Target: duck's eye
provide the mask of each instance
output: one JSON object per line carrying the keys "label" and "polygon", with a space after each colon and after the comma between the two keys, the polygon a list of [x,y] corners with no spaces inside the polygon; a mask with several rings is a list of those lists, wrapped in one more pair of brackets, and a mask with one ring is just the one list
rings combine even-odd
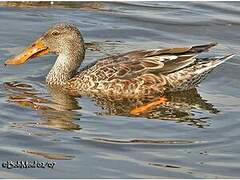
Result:
{"label": "duck's eye", "polygon": [[60,33],[60,32],[55,30],[55,32],[54,30],[51,34],[55,36],[59,35]]}

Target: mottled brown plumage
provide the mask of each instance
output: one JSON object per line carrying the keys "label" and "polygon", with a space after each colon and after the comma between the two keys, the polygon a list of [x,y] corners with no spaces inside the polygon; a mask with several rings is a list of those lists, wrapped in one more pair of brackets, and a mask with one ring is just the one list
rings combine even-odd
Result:
{"label": "mottled brown plumage", "polygon": [[[179,48],[144,50],[140,50],[101,59],[83,68],[77,73],[77,70],[84,58],[85,52],[84,42],[81,33],[74,25],[64,24],[58,24],[51,28],[36,41],[37,43],[31,46],[38,45],[41,41],[41,52],[48,50],[59,55],[53,67],[49,73],[46,80],[49,85],[60,85],[65,90],[76,94],[83,95],[110,97],[117,99],[131,98],[136,99],[148,97],[152,97],[173,91],[178,91],[191,89],[203,80],[215,67],[234,55],[229,55],[222,57],[213,57],[202,59],[197,57],[198,53],[205,52],[217,44],[213,43],[197,46]],[[12,60],[8,60],[6,64],[14,64]],[[33,54],[33,57],[39,56],[39,51],[37,55]]]}

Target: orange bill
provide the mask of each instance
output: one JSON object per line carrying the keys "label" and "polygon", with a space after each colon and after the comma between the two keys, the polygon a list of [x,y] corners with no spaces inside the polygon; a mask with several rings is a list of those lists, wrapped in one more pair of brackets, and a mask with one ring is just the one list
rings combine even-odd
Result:
{"label": "orange bill", "polygon": [[145,112],[151,109],[152,109],[157,106],[161,104],[165,104],[167,101],[168,100],[164,97],[162,97],[154,101],[139,107],[137,107],[131,110],[130,113],[132,115],[140,115],[140,114]]}
{"label": "orange bill", "polygon": [[5,65],[13,65],[25,63],[28,60],[37,57],[42,56],[49,53],[49,51],[48,49],[41,40],[42,39],[39,39],[36,41],[30,46],[23,51],[23,52],[16,56],[5,61]]}

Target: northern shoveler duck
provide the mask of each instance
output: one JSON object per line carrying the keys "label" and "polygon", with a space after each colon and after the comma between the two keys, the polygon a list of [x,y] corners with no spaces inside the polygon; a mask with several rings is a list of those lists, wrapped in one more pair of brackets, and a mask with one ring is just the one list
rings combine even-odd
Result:
{"label": "northern shoveler duck", "polygon": [[97,61],[77,71],[85,57],[85,46],[83,38],[79,30],[75,25],[67,24],[57,24],[51,28],[27,48],[20,54],[6,61],[5,64],[21,64],[30,59],[49,53],[54,53],[58,55],[57,60],[48,74],[46,78],[47,85],[58,85],[67,91],[73,91],[85,95],[101,96],[117,98],[143,98],[149,96],[153,96],[161,95],[167,92],[186,90],[191,89],[198,84],[216,67],[232,57],[232,54],[221,57],[213,57],[201,59],[197,57],[198,53],[204,52],[216,45],[216,43],[187,47],[147,50],[142,50],[132,51],[127,53],[104,58]]}

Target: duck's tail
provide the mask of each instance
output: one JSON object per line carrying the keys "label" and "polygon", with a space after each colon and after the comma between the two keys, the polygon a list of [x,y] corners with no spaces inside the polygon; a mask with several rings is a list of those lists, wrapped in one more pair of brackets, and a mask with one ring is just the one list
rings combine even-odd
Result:
{"label": "duck's tail", "polygon": [[232,58],[233,56],[234,58],[234,54],[230,54],[220,57],[216,57],[212,59],[211,59],[210,63],[212,63],[211,67],[214,68],[228,60]]}
{"label": "duck's tail", "polygon": [[224,56],[218,57],[208,58],[207,60],[203,59],[199,61],[196,62],[196,64],[190,67],[189,66],[189,71],[192,67],[195,71],[196,76],[197,75],[200,74],[198,75],[205,74],[207,72],[208,72],[207,74],[209,73],[215,68],[219,65],[230,59],[235,55],[233,54],[229,54]]}
{"label": "duck's tail", "polygon": [[198,84],[204,80],[211,71],[219,65],[230,59],[234,56],[234,54],[230,54],[225,56],[220,57],[208,58],[207,62],[206,60],[204,60],[198,61],[194,64],[191,66],[189,66],[179,71],[169,74],[167,77],[169,81],[171,91],[179,91],[191,89],[198,85]]}

